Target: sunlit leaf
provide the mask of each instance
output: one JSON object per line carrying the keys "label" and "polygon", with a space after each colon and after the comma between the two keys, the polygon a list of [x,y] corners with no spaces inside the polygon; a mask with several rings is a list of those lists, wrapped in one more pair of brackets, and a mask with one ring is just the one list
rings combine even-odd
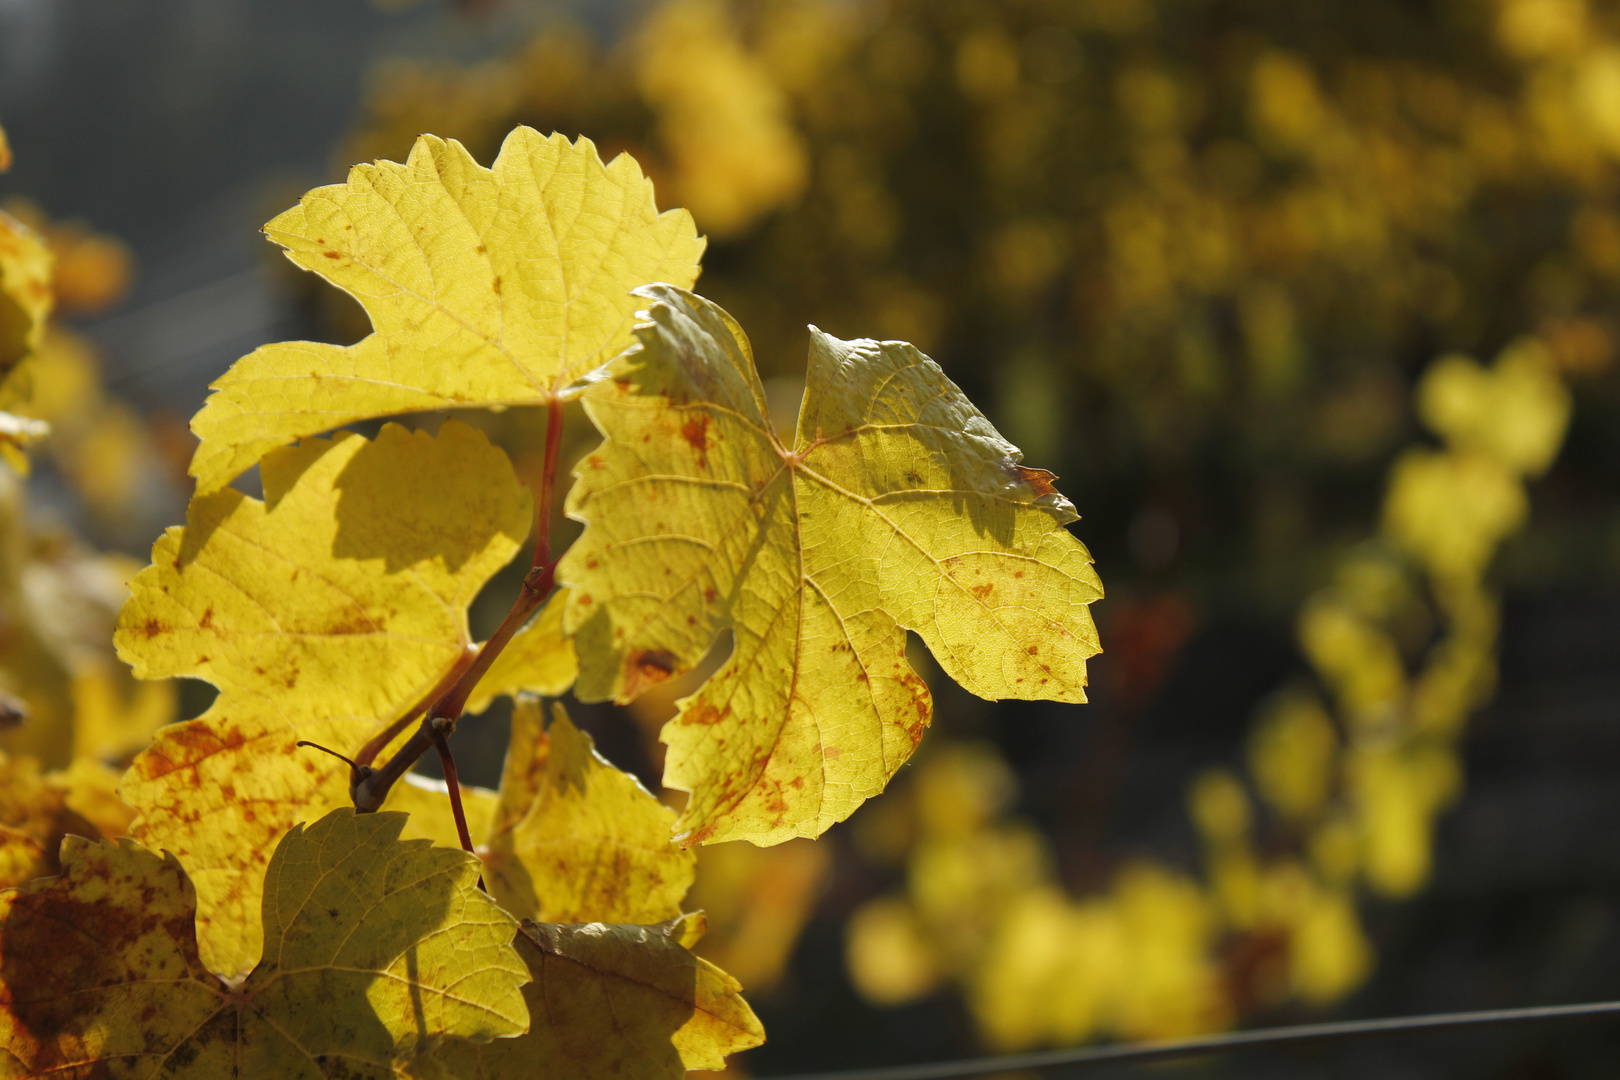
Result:
{"label": "sunlit leaf", "polygon": [[721,309],[677,287],[656,286],[637,291],[652,302],[634,349],[586,395],[587,409],[607,440],[578,466],[568,512],[587,525],[559,571],[571,588],[566,621],[580,653],[579,697],[627,701],[652,684],[692,668],[724,630],[735,635],[732,656],[666,727],[666,785],[693,793],[678,826],[686,843],[747,838],[763,844],[820,833],[879,790],[915,747],[932,715],[928,690],[904,657],[905,629],[916,630],[948,674],[978,696],[1084,701],[1085,660],[1099,649],[1087,605],[1102,594],[1086,549],[1062,527],[1077,516],[1045,471],[1032,470],[930,360],[904,343],[844,342],[813,331],[807,391],[792,451],[771,429],[764,392],[740,328]]}
{"label": "sunlit leaf", "polygon": [[468,701],[466,712],[475,714],[483,712],[497,696],[527,692],[548,697],[558,697],[574,683],[578,667],[573,642],[562,634],[562,619],[566,601],[566,590],[560,590],[549,599],[544,608],[513,636],[480,681]]}
{"label": "sunlit leaf", "polygon": [[422,1039],[447,1036],[486,1040],[524,1031],[528,1013],[519,987],[529,976],[510,944],[515,922],[476,888],[477,861],[462,853],[396,839],[405,818],[390,813],[362,816],[344,808],[284,837],[269,865],[263,913],[265,957],[239,986],[211,974],[200,959],[193,928],[194,892],[178,862],[130,842],[98,843],[71,838],[63,845],[61,875],[0,896],[0,1044],[19,1074],[125,1077],[365,1078],[390,1078],[393,1063],[416,1053]]}
{"label": "sunlit leaf", "polygon": [[350,293],[366,308],[375,332],[352,347],[300,341],[267,345],[239,361],[214,386],[215,392],[191,424],[201,441],[190,467],[202,494],[217,490],[275,446],[359,419],[455,406],[545,403],[628,345],[635,303],[626,291],[645,282],[664,280],[691,285],[703,247],[685,210],[657,213],[650,184],[626,154],[603,166],[592,143],[519,127],[507,139],[492,169],[481,168],[458,142],[423,135],[405,164],[383,161],[354,167],[346,184],[317,188],[265,227],[293,261]]}
{"label": "sunlit leaf", "polygon": [[205,962],[225,975],[245,971],[259,955],[259,882],[275,842],[292,824],[349,804],[348,769],[334,758],[294,745],[303,738],[349,754],[437,685],[470,644],[465,608],[486,580],[515,554],[530,527],[530,501],[502,452],[471,428],[451,420],[433,437],[389,424],[374,443],[349,433],[273,453],[262,464],[265,503],[228,490],[192,500],[185,529],[172,529],[154,546],[153,565],[136,577],[115,638],[121,653],[143,678],[183,675],[206,679],[222,693],[203,717],[164,729],[126,774],[121,794],[141,815],[132,832],[145,843],[177,854],[198,890],[200,943]]}
{"label": "sunlit leaf", "polygon": [[418,1079],[457,1077],[466,1080],[567,1080],[618,1076],[628,1080],[679,1080],[690,1069],[722,1069],[726,1055],[761,1044],[765,1034],[734,979],[687,950],[701,930],[701,916],[689,916],[656,926],[525,924],[515,943],[534,979],[524,991],[532,1022],[527,1036],[480,1045],[450,1041],[407,1071]]}
{"label": "sunlit leaf", "polygon": [[489,886],[502,905],[519,916],[560,923],[595,922],[652,923],[675,917],[693,878],[695,855],[673,844],[669,832],[676,817],[630,775],[620,771],[596,753],[590,736],[578,730],[557,705],[549,728],[543,727],[539,703],[527,698],[515,708],[495,830],[488,841]]}

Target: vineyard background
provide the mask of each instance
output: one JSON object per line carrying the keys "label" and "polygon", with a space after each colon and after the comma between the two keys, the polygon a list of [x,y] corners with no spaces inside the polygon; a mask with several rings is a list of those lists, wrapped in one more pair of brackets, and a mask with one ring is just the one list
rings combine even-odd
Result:
{"label": "vineyard background", "polygon": [[[1620,863],[1614,778],[1620,766],[1620,393],[1615,358],[1620,277],[1620,9],[1555,0],[1342,3],[837,0],[559,4],[178,3],[157,9],[14,0],[0,5],[0,113],[18,157],[0,192],[56,231],[61,326],[37,376],[58,431],[29,484],[31,544],[72,548],[71,536],[136,557],[184,508],[187,416],[225,365],[264,340],[358,338],[357,310],[276,258],[256,227],[352,160],[402,156],[420,130],[463,139],[482,161],[519,121],[633,151],[656,180],[662,205],[688,205],[712,243],[698,287],[749,325],[772,392],[792,402],[807,320],[839,335],[904,336],[933,355],[1034,463],[1059,472],[1108,587],[1091,705],[985,704],[936,679],[937,730],[888,793],[816,844],[705,850],[692,902],[710,911],[709,955],[743,981],[771,1039],[736,1065],[748,1075],[916,1061],[1090,1038],[1620,997]],[[1393,882],[1359,866],[1341,877],[1252,774],[1253,733],[1287,690],[1330,698],[1337,747],[1359,729],[1333,661],[1369,671],[1379,650],[1350,634],[1313,646],[1299,619],[1323,589],[1386,629],[1406,681],[1449,623],[1427,579],[1379,543],[1385,481],[1403,448],[1440,443],[1420,420],[1419,379],[1437,357],[1458,350],[1486,363],[1527,335],[1574,402],[1566,441],[1484,578],[1502,600],[1495,695],[1466,721],[1452,772],[1409,772],[1362,803],[1424,802],[1397,840],[1434,857]],[[1197,1075],[1595,1077],[1620,1054],[1620,1033],[1601,1026],[1242,1057],[1185,1067]],[[1309,896],[1348,898],[1354,914],[1325,930],[1317,982],[1292,967],[1312,905],[1245,917],[1221,843],[1245,812],[1259,824],[1240,854],[1310,876]],[[670,692],[630,708],[575,707],[607,755],[654,786]],[[464,778],[493,785],[506,737],[498,711],[462,732]],[[1057,933],[1110,950],[1127,975],[1025,962]],[[516,411],[479,422],[533,470],[536,428]],[[1056,987],[1090,979],[1116,989],[1059,1017],[1033,1016]],[[104,658],[72,655],[55,690],[81,712]],[[981,856],[966,881],[926,854],[941,837]],[[6,746],[65,766],[68,749],[25,729]],[[1141,933],[1086,939],[1091,914]],[[162,695],[124,704],[150,722],[171,707]],[[1310,775],[1308,737],[1283,762],[1289,775]],[[173,707],[194,716],[208,696],[188,682]],[[929,921],[928,897],[961,918]]]}

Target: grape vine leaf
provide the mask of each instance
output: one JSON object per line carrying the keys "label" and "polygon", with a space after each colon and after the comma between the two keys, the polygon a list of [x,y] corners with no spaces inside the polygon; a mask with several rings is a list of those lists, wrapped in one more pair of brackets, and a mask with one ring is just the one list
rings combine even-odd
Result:
{"label": "grape vine leaf", "polygon": [[108,806],[111,771],[96,762],[78,758],[67,770],[43,773],[36,760],[26,757],[13,758],[0,751],[0,888],[15,886],[33,878],[58,872],[57,851],[63,837],[71,833],[92,838],[114,838],[128,825],[127,809],[117,804]]}
{"label": "grape vine leaf", "polygon": [[202,717],[165,728],[132,763],[120,793],[140,814],[131,832],[145,844],[174,852],[198,889],[201,956],[211,969],[230,976],[246,970],[259,955],[259,892],[264,866],[277,839],[293,824],[350,803],[346,765],[295,743],[305,738],[348,754],[422,699],[452,668],[470,644],[465,608],[489,577],[514,556],[529,532],[531,502],[502,451],[465,423],[446,421],[436,437],[387,424],[373,443],[349,432],[275,451],[262,462],[265,503],[230,490],[192,499],[186,527],[169,530],[153,548],[153,564],[135,577],[114,638],[121,655],[143,679],[179,675],[207,679],[221,694]]}
{"label": "grape vine leaf", "polygon": [[574,726],[560,706],[554,704],[552,724],[544,728],[538,701],[524,697],[514,709],[511,739],[495,819],[487,844],[488,885],[501,904],[516,915],[552,923],[655,923],[680,915],[680,904],[693,880],[696,856],[672,843],[670,831],[676,816],[635,780],[596,754],[592,738]]}
{"label": "grape vine leaf", "polygon": [[577,659],[572,642],[562,632],[562,619],[566,601],[566,590],[557,590],[535,616],[514,635],[478,683],[468,701],[465,712],[475,714],[484,712],[497,696],[527,693],[551,697],[560,696],[572,685],[577,673]]}
{"label": "grape vine leaf", "polygon": [[240,986],[218,979],[201,963],[194,932],[195,892],[178,862],[128,841],[94,842],[71,836],[62,844],[62,873],[0,897],[0,1074],[40,1075],[283,1078],[384,1078],[434,1037],[486,1040],[520,1034],[528,1025],[521,986],[530,976],[511,944],[516,922],[476,887],[477,861],[464,853],[399,839],[403,814],[358,815],[349,807],[287,833],[269,863],[263,910],[265,956]]}
{"label": "grape vine leaf", "polygon": [[566,1080],[611,1076],[631,1080],[681,1080],[689,1069],[722,1070],[725,1056],[763,1043],[764,1029],[741,996],[738,982],[688,950],[702,933],[702,915],[690,915],[657,925],[553,925],[525,921],[515,943],[534,977],[524,990],[532,1025],[526,1036],[481,1045],[450,1039],[408,1067],[405,1074],[417,1080]]}
{"label": "grape vine leaf", "polygon": [[904,629],[917,632],[949,675],[978,696],[1084,701],[1085,660],[1100,649],[1088,605],[1103,594],[1086,548],[1062,527],[1078,517],[1047,471],[1031,469],[930,359],[903,342],[840,341],[812,328],[808,382],[793,450],[782,444],[770,423],[764,392],[742,329],[718,306],[673,285],[637,289],[651,304],[635,331],[638,341],[583,398],[605,441],[577,467],[567,511],[586,526],[558,570],[571,589],[564,627],[575,636],[581,667],[575,693],[583,700],[631,700],[648,686],[691,669],[723,630],[735,634],[731,656],[665,727],[667,786],[692,792],[677,827],[685,844],[745,838],[763,844],[819,834],[879,790],[913,751],[932,715],[927,687],[906,661]]}
{"label": "grape vine leaf", "polygon": [[[51,285],[52,257],[44,241],[12,216],[0,211],[0,455],[18,471],[26,473],[27,461],[20,450],[45,435],[49,429],[43,421],[16,414],[30,399],[31,381],[28,360],[41,343],[53,300]],[[3,134],[0,134],[0,157],[6,154]]]}
{"label": "grape vine leaf", "polygon": [[650,183],[627,154],[604,166],[593,144],[519,127],[508,136],[491,170],[483,168],[455,141],[422,135],[404,165],[386,161],[354,166],[346,184],[317,188],[265,227],[291,260],[349,292],[366,308],[375,332],[351,347],[295,341],[268,345],[236,362],[191,424],[200,441],[190,468],[202,494],[218,490],[275,446],[364,418],[451,407],[546,403],[627,346],[635,303],[626,291],[647,281],[695,282],[703,245],[686,210],[658,213]]}

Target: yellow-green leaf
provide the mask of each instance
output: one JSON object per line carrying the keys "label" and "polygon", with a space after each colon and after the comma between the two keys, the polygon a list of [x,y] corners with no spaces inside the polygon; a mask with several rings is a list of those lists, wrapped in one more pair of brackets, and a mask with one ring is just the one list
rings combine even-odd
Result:
{"label": "yellow-green leaf", "polygon": [[528,1016],[521,988],[529,974],[511,944],[516,922],[476,888],[477,861],[463,853],[397,839],[405,818],[391,813],[363,816],[343,808],[284,837],[269,865],[264,905],[265,957],[238,987],[211,975],[199,956],[193,929],[195,894],[179,863],[127,841],[101,844],[70,836],[62,846],[62,874],[0,896],[0,1043],[19,1075],[87,1076],[325,1080],[336,1075],[384,1080],[427,1039],[450,1037],[484,1041],[525,1031]]}
{"label": "yellow-green leaf", "polygon": [[304,738],[349,754],[425,697],[470,645],[465,608],[488,578],[517,552],[530,527],[530,501],[502,452],[471,427],[451,420],[434,437],[388,424],[374,443],[348,433],[272,453],[262,463],[265,503],[229,490],[193,499],[184,529],[171,529],[153,548],[153,565],[136,577],[115,638],[121,655],[145,678],[182,675],[206,679],[222,691],[204,717],[163,729],[127,772],[120,793],[141,815],[131,831],[146,844],[176,853],[198,889],[201,954],[212,969],[228,975],[245,971],[259,954],[259,883],[274,842],[294,824],[350,803],[346,765],[295,743]]}
{"label": "yellow-green leaf", "polygon": [[562,618],[566,602],[566,590],[558,590],[547,602],[544,608],[514,635],[479,682],[469,699],[465,711],[473,714],[482,713],[499,695],[514,695],[525,692],[550,697],[561,696],[572,684],[577,674],[577,660],[572,642],[562,633]]}
{"label": "yellow-green leaf", "polygon": [[731,657],[666,727],[666,785],[693,793],[678,826],[688,843],[746,838],[761,844],[818,834],[880,790],[912,752],[932,715],[927,687],[906,661],[904,629],[918,632],[948,675],[981,697],[1084,701],[1085,660],[1099,650],[1088,605],[1102,595],[1089,553],[1063,526],[1077,517],[1047,472],[1031,469],[929,358],[902,342],[842,341],[812,330],[808,385],[792,450],[774,432],[746,338],[725,311],[679,288],[655,285],[637,292],[653,301],[631,350],[585,396],[587,410],[607,438],[578,467],[568,513],[587,524],[559,571],[571,590],[564,624],[576,637],[581,667],[576,693],[583,699],[630,700],[648,686],[694,666],[723,630],[735,635]]}
{"label": "yellow-green leaf", "polygon": [[519,127],[509,135],[492,169],[482,168],[458,142],[423,135],[404,164],[382,161],[353,168],[346,184],[317,188],[266,226],[267,235],[287,249],[288,257],[353,295],[367,310],[375,332],[351,347],[297,341],[263,346],[231,367],[191,426],[201,441],[190,466],[201,493],[216,491],[273,447],[362,418],[458,406],[544,403],[628,346],[635,303],[626,291],[643,283],[662,280],[691,285],[704,247],[684,209],[658,214],[651,186],[627,154],[604,166],[591,143]]}
{"label": "yellow-green leaf", "polygon": [[537,700],[521,699],[513,713],[512,733],[494,826],[487,845],[488,885],[505,908],[520,916],[558,923],[599,922],[652,923],[678,916],[682,899],[693,881],[695,855],[673,844],[669,833],[676,817],[630,775],[619,770],[596,753],[590,736],[577,729],[558,705],[549,728],[544,728]]}
{"label": "yellow-green leaf", "polygon": [[609,1076],[626,1080],[680,1080],[689,1069],[721,1070],[725,1056],[763,1043],[763,1028],[740,994],[740,984],[719,969],[690,953],[687,947],[701,931],[701,916],[689,916],[657,926],[524,924],[516,943],[534,979],[524,991],[532,1023],[528,1035],[481,1046],[461,1040],[448,1041],[406,1071],[419,1080],[454,1077],[466,1080],[592,1080]]}

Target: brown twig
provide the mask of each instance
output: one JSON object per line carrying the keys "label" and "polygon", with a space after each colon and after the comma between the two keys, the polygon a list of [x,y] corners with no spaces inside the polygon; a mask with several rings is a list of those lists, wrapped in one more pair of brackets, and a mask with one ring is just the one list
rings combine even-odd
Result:
{"label": "brown twig", "polygon": [[[536,542],[531,566],[508,613],[493,635],[479,647],[469,664],[445,678],[455,680],[426,710],[419,728],[386,764],[361,777],[358,772],[350,790],[357,809],[368,813],[380,808],[393,784],[427,751],[452,735],[466,703],[478,683],[514,635],[554,590],[556,562],[551,556],[550,526],[557,468],[560,455],[563,408],[555,399],[549,406],[541,489],[536,507]],[[458,820],[465,820],[457,786],[451,785],[451,801]],[[373,740],[396,737],[406,722],[398,722]]]}

